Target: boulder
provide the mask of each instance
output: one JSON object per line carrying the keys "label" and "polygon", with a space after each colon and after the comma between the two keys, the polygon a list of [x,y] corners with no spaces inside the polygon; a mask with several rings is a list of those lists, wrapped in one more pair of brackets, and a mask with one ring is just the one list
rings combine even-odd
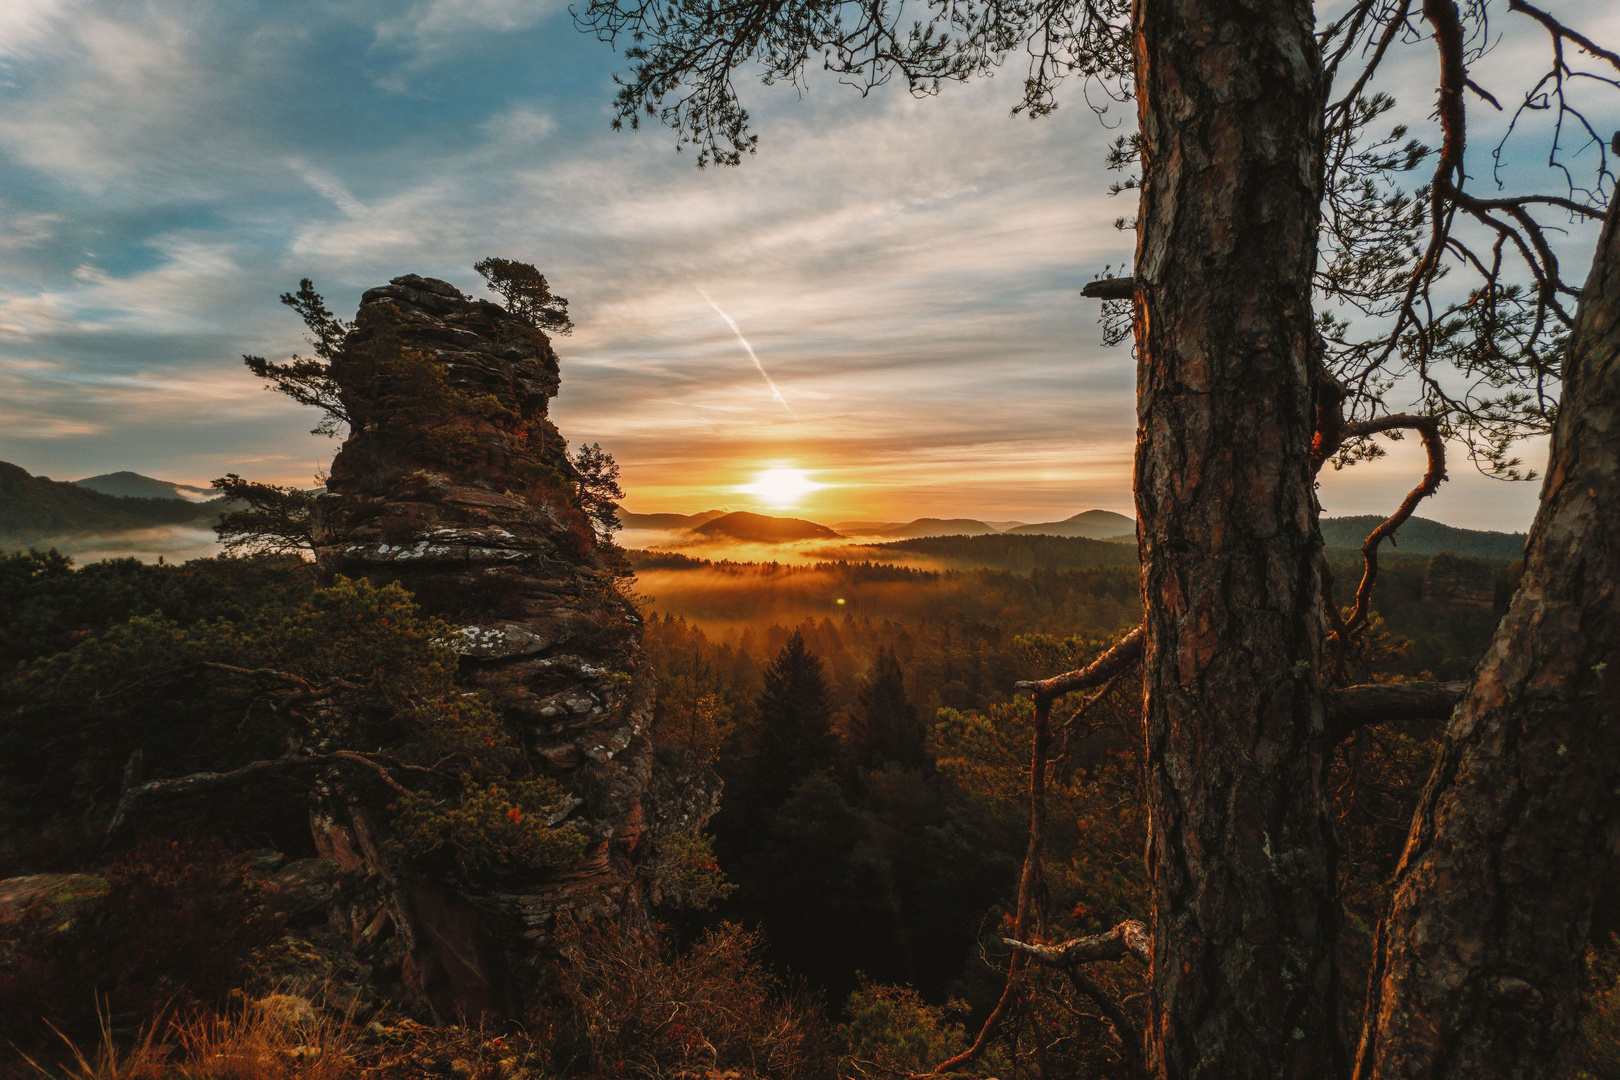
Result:
{"label": "boulder", "polygon": [[107,886],[105,879],[97,875],[77,873],[44,873],[0,880],[0,925],[14,923],[31,913],[43,911],[62,916],[62,921],[69,921],[81,911],[106,896]]}

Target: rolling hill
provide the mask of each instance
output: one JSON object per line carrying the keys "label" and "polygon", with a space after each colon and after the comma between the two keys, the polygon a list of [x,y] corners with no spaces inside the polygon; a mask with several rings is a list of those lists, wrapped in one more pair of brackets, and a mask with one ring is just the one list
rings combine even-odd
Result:
{"label": "rolling hill", "polygon": [[765,543],[779,543],[803,540],[839,539],[842,535],[817,523],[795,518],[779,518],[745,512],[734,512],[711,520],[691,530],[694,535],[720,539],[726,539]]}
{"label": "rolling hill", "polygon": [[873,534],[886,538],[903,539],[930,537],[996,535],[1000,532],[983,521],[964,518],[943,519],[935,518],[921,518],[900,526]]}
{"label": "rolling hill", "polygon": [[[1436,554],[1447,552],[1467,556],[1516,560],[1522,558],[1526,535],[1522,533],[1506,533],[1459,528],[1420,517],[1412,517],[1398,529],[1394,536],[1394,551],[1409,554]],[[1360,548],[1366,537],[1383,519],[1373,514],[1322,519],[1321,528],[1325,546],[1332,548]],[[1392,550],[1388,541],[1379,548],[1383,553]]]}
{"label": "rolling hill", "polygon": [[209,522],[217,512],[217,507],[176,498],[135,498],[110,495],[78,484],[34,476],[15,464],[0,462],[0,535],[14,544],[63,535],[110,534],[157,526]]}
{"label": "rolling hill", "polygon": [[891,521],[857,520],[834,522],[831,526],[834,530],[846,535],[877,535],[896,529],[904,527],[903,523]]}
{"label": "rolling hill", "polygon": [[664,530],[693,529],[715,519],[725,516],[725,511],[712,510],[692,515],[685,515],[673,513],[662,513],[642,514],[621,510],[619,516],[624,528],[631,529]]}
{"label": "rolling hill", "polygon": [[192,502],[208,501],[219,496],[212,489],[154,479],[131,471],[120,471],[72,481],[76,485],[111,496],[130,498],[161,499],[177,499]]}
{"label": "rolling hill", "polygon": [[1018,535],[992,533],[978,536],[951,536],[918,538],[865,545],[851,545],[844,549],[849,558],[879,562],[920,557],[937,567],[954,569],[985,568],[1026,573],[1034,569],[1074,569],[1091,567],[1136,565],[1137,554],[1135,546],[1081,537],[1065,537],[1037,534]]}
{"label": "rolling hill", "polygon": [[1007,530],[1007,535],[1043,535],[1065,537],[1077,537],[1098,540],[1109,540],[1121,537],[1134,537],[1135,523],[1132,518],[1111,511],[1092,509],[1060,521],[1017,526]]}

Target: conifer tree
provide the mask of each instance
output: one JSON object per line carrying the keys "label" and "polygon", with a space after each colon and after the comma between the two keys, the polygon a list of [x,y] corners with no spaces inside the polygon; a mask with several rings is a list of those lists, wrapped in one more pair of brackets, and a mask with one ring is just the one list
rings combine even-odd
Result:
{"label": "conifer tree", "polygon": [[926,756],[925,731],[918,717],[916,706],[907,699],[902,670],[894,651],[886,649],[879,652],[868,675],[861,683],[850,725],[851,756],[857,765],[876,770],[888,762],[909,769],[918,769],[924,767]]}
{"label": "conifer tree", "polygon": [[763,674],[763,688],[756,704],[756,722],[753,732],[753,777],[759,790],[775,807],[803,778],[828,771],[838,758],[838,746],[832,727],[832,706],[821,659],[806,647],[802,634],[796,630]]}
{"label": "conifer tree", "polygon": [[537,328],[551,333],[570,334],[574,326],[568,314],[568,299],[552,294],[547,278],[532,264],[502,258],[488,257],[475,264],[474,270],[484,278],[488,288],[502,298],[507,310],[524,318]]}

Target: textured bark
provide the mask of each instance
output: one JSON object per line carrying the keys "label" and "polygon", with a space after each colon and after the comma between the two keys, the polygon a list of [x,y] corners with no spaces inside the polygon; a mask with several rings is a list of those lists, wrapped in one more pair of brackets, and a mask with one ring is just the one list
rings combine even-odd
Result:
{"label": "textured bark", "polygon": [[1329,739],[1336,744],[1366,725],[1405,720],[1446,720],[1468,687],[1464,682],[1415,682],[1355,685],[1338,689],[1329,694]]}
{"label": "textured bark", "polygon": [[1539,513],[1530,534],[1522,583],[1448,729],[1439,760],[1420,801],[1378,942],[1356,1075],[1363,1078],[1425,1077],[1526,1078],[1554,1076],[1577,1021],[1580,970],[1596,888],[1614,864],[1620,776],[1620,205],[1610,211],[1569,346],[1564,387]]}
{"label": "textured bark", "polygon": [[1323,783],[1324,699],[1319,669],[1324,640],[1309,448],[1313,431],[1311,285],[1319,214],[1322,78],[1311,5],[1303,0],[1138,0],[1134,17],[1137,91],[1144,147],[1144,183],[1135,269],[1139,423],[1136,482],[1146,646],[1144,660],[1154,950],[1148,1045],[1150,1069],[1162,1077],[1330,1077],[1345,1065],[1336,1031],[1334,857]]}

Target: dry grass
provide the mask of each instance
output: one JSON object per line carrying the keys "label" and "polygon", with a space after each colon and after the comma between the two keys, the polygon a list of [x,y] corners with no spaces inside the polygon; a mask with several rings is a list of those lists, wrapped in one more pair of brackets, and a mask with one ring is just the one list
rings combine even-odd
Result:
{"label": "dry grass", "polygon": [[121,1044],[104,1018],[100,1043],[89,1052],[69,1041],[70,1059],[65,1065],[52,1069],[28,1060],[34,1080],[346,1080],[359,1074],[352,1056],[357,1044],[357,1032],[349,1017],[317,1008],[304,999],[285,995],[272,995],[225,1016],[199,1015],[145,1028],[132,1042]]}
{"label": "dry grass", "polygon": [[776,979],[762,961],[758,936],[728,924],[715,929],[683,952],[672,955],[660,942],[604,926],[565,926],[559,943],[567,960],[556,996],[534,1015],[530,1032],[514,1024],[500,1032],[459,1026],[427,1027],[402,1018],[361,1029],[348,1017],[287,994],[236,1003],[221,1016],[198,1011],[150,1025],[131,1039],[103,1015],[99,1041],[88,1047],[61,1036],[68,1052],[41,1065],[29,1060],[17,1080],[419,1080],[430,1075],[472,1080],[530,1080],[560,1076],[594,1080],[834,1080],[838,1058],[816,1000]]}

